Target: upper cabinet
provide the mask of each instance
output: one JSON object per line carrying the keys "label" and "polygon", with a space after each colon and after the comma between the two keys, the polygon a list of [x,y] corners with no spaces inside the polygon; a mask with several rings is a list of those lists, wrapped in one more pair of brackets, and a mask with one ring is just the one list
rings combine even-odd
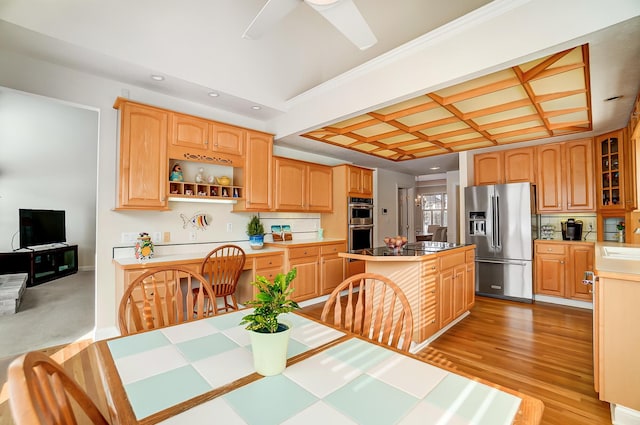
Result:
{"label": "upper cabinet", "polygon": [[119,185],[117,204],[117,209],[167,209],[167,181],[168,171],[167,140],[169,117],[169,113],[164,110],[125,101],[119,99],[113,107],[120,110]]}
{"label": "upper cabinet", "polygon": [[593,176],[593,158],[592,141],[588,139],[536,146],[537,160],[537,206],[539,212],[554,212],[595,211]]}
{"label": "upper cabinet", "polygon": [[274,157],[275,187],[275,201],[274,210],[279,211],[324,212],[332,212],[332,167],[279,157]]}
{"label": "upper cabinet", "polygon": [[631,211],[635,209],[637,202],[635,180],[636,176],[635,151],[635,139],[625,137],[626,128],[602,135],[595,138],[597,178],[598,210],[626,210]]}
{"label": "upper cabinet", "polygon": [[354,166],[348,166],[348,186],[349,196],[369,198],[373,196],[373,170]]}
{"label": "upper cabinet", "polygon": [[214,163],[239,167],[243,165],[243,157],[245,146],[246,130],[241,128],[189,115],[173,112],[171,116],[169,154],[170,158]]}
{"label": "upper cabinet", "polygon": [[536,176],[534,148],[528,147],[526,148],[521,148],[475,155],[474,158],[474,177],[475,185],[482,185],[499,184],[521,182],[528,182],[535,183]]}
{"label": "upper cabinet", "polygon": [[234,205],[234,211],[269,211],[273,206],[273,187],[272,183],[273,171],[272,151],[273,149],[273,136],[269,134],[252,131],[247,131],[246,152],[244,168],[237,170],[234,176],[237,184],[244,186],[245,192],[245,199],[240,201]]}

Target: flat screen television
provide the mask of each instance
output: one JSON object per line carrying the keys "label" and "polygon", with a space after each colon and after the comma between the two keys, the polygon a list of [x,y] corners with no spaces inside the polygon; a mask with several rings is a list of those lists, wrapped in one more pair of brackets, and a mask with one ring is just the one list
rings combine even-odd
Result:
{"label": "flat screen television", "polygon": [[24,248],[32,246],[66,242],[65,210],[47,210],[25,209],[19,209],[19,220],[20,248]]}

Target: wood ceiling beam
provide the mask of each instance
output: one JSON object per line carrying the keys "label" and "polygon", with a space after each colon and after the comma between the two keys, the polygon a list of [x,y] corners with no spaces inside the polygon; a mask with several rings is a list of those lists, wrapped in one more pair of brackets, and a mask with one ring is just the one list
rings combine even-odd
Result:
{"label": "wood ceiling beam", "polygon": [[477,127],[483,130],[487,130],[497,128],[528,122],[536,120],[540,120],[540,116],[536,114],[531,114],[523,116],[494,122],[480,125]]}
{"label": "wood ceiling beam", "polygon": [[[578,126],[591,123],[587,120],[582,120],[578,121],[575,121],[563,123],[551,124],[550,128],[553,130],[564,129],[577,128],[579,128],[575,126]],[[581,129],[584,130],[584,128]]]}
{"label": "wood ceiling beam", "polygon": [[434,103],[431,99],[427,98],[425,103],[421,104],[415,106],[391,113],[387,114],[383,114],[376,112],[370,112],[367,114],[383,122],[387,122],[393,120],[418,113],[433,109],[439,107],[438,103]]}
{"label": "wood ceiling beam", "polygon": [[[540,132],[547,132],[550,130],[545,126],[538,126],[536,127],[530,127],[526,129],[519,130],[501,133],[498,133],[493,136],[499,141],[501,139],[517,136],[533,133]],[[499,143],[502,144],[504,143]]]}
{"label": "wood ceiling beam", "polygon": [[589,108],[586,107],[578,107],[574,108],[570,108],[558,110],[544,112],[544,116],[548,118],[563,115],[570,114],[572,113],[585,111]]}
{"label": "wood ceiling beam", "polygon": [[[498,144],[493,139],[490,134],[484,131],[480,130],[476,124],[471,120],[466,118],[462,112],[452,105],[441,104],[442,106],[455,116],[466,123],[470,127],[495,144]],[[431,96],[436,102],[440,103],[442,99],[437,95],[433,94],[429,96]]]}
{"label": "wood ceiling beam", "polygon": [[427,135],[423,133],[419,132],[412,132],[411,134],[420,139],[424,141],[429,142],[436,146],[440,147],[449,151],[450,153],[450,149],[447,148],[443,143],[438,140],[434,140],[432,139]]}
{"label": "wood ceiling beam", "polygon": [[345,134],[352,131],[367,127],[376,124],[378,122],[375,118],[371,118],[373,119],[362,121],[362,122],[345,127],[342,128],[338,127],[328,126],[324,127],[325,130],[333,132],[337,134]]}
{"label": "wood ceiling beam", "polygon": [[586,65],[582,62],[578,63],[563,66],[549,69],[545,70],[540,73],[534,78],[527,81],[528,82],[539,80],[545,78],[550,77],[571,71],[577,69],[582,69]]}
{"label": "wood ceiling beam", "polygon": [[541,103],[550,101],[579,94],[586,93],[586,89],[579,89],[575,90],[567,91],[562,92],[552,93],[541,95],[536,95],[536,102]]}
{"label": "wood ceiling beam", "polygon": [[532,103],[540,119],[545,126],[547,135],[551,136],[552,134],[549,121],[544,117],[543,111],[540,104],[536,100],[536,96],[530,84],[530,83],[524,81],[523,79],[524,77],[520,69],[514,66],[514,71],[518,77],[518,78],[522,80],[521,83],[528,97]]}
{"label": "wood ceiling beam", "polygon": [[574,47],[561,52],[559,52],[550,56],[546,59],[526,72],[522,71],[518,66],[519,71],[522,73],[523,78],[522,82],[527,82],[534,78],[539,74],[544,71],[550,66],[556,62],[561,59],[574,50]]}
{"label": "wood ceiling beam", "polygon": [[492,106],[487,108],[479,109],[471,112],[467,112],[462,115],[464,121],[470,120],[474,118],[485,116],[497,113],[528,106],[532,106],[529,99],[522,99],[515,101],[509,102],[499,105]]}
{"label": "wood ceiling beam", "polygon": [[[448,105],[483,95],[496,92],[501,90],[519,85],[520,81],[515,77],[514,77],[465,91],[452,95],[440,97],[441,101],[437,101],[443,105]],[[436,92],[428,94],[439,96]]]}

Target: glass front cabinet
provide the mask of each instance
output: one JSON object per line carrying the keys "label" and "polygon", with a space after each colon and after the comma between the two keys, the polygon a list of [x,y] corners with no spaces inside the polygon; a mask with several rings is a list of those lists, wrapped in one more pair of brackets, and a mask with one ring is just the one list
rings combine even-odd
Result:
{"label": "glass front cabinet", "polygon": [[599,210],[622,210],[625,208],[624,189],[624,182],[622,162],[624,154],[623,149],[623,132],[620,130],[599,136],[596,139],[597,164],[598,168],[597,181],[597,197]]}

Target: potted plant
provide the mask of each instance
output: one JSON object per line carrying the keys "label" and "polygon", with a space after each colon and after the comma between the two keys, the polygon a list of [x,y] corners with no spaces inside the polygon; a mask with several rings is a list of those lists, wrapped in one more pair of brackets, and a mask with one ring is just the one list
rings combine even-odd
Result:
{"label": "potted plant", "polygon": [[262,249],[264,242],[264,227],[259,217],[255,215],[253,215],[247,226],[247,234],[249,237],[250,248],[254,249]]}
{"label": "potted plant", "polygon": [[286,365],[286,357],[291,327],[290,324],[279,322],[277,317],[281,314],[290,312],[300,307],[295,301],[291,300],[290,296],[294,289],[289,286],[298,273],[295,268],[285,274],[279,273],[272,283],[263,276],[256,276],[256,280],[251,284],[258,289],[255,299],[246,303],[247,306],[255,308],[253,312],[243,317],[241,324],[247,324],[246,329],[250,331],[250,335],[255,369],[260,374],[266,376],[276,375],[282,372]]}

